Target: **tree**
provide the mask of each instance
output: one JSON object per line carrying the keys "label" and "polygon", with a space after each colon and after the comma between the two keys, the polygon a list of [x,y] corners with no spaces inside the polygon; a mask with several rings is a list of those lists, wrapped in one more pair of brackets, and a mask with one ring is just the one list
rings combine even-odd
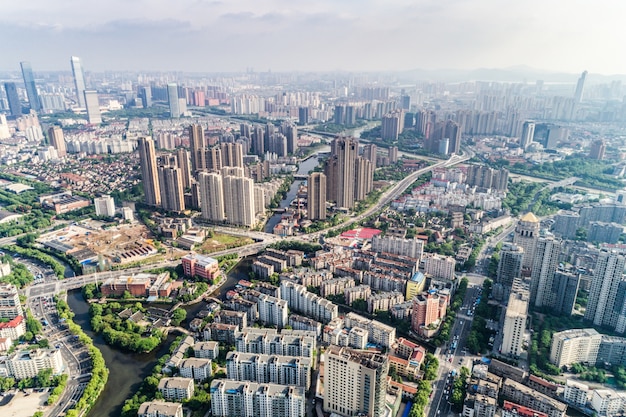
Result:
{"label": "tree", "polygon": [[178,308],[173,311],[171,320],[173,325],[175,326],[179,326],[181,322],[185,320],[187,316],[187,312],[183,309],[182,308]]}

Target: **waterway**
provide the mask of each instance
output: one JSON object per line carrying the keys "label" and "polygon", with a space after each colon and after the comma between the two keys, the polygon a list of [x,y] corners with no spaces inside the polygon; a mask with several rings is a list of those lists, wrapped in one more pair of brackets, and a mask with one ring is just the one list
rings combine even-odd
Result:
{"label": "waterway", "polygon": [[[101,351],[109,372],[109,378],[106,386],[102,394],[88,415],[88,417],[119,417],[124,401],[137,391],[143,379],[151,373],[157,359],[167,353],[172,341],[179,334],[170,334],[164,343],[152,352],[147,354],[128,353],[112,348],[105,343],[101,335],[96,334],[92,331],[90,323],[89,305],[83,298],[80,289],[68,293],[68,304],[75,315],[74,320],[93,341],[94,345]],[[245,258],[234,267],[228,275],[226,281],[212,296],[224,300],[227,290],[233,289],[240,279],[249,279],[249,274],[252,258]],[[207,304],[203,301],[183,308],[187,311],[187,317],[184,326]],[[158,304],[154,303],[150,306],[165,308],[170,308],[170,304]]]}
{"label": "waterway", "polygon": [[[330,147],[325,147],[320,150],[304,161],[300,162],[297,172],[298,175],[306,175],[317,166],[319,165],[319,153],[328,152],[330,151]],[[302,181],[303,180],[295,179],[292,184],[287,194],[286,198],[281,201],[279,207],[283,209],[288,207],[295,198],[298,190]],[[268,233],[272,233],[274,228],[281,220],[281,213],[276,213],[268,220],[264,228],[264,232]]]}

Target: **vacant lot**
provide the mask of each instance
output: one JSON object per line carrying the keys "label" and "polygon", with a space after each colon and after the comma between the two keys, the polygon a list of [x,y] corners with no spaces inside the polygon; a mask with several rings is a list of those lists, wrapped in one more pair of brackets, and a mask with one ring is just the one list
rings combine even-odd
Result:
{"label": "vacant lot", "polygon": [[2,406],[2,410],[0,414],[3,417],[31,417],[36,411],[45,409],[44,405],[49,393],[33,393],[27,396],[20,392],[13,397],[8,404]]}
{"label": "vacant lot", "polygon": [[205,254],[233,248],[253,243],[254,241],[249,238],[225,234],[217,233],[214,232],[212,237],[206,239],[206,240],[199,249],[199,253]]}

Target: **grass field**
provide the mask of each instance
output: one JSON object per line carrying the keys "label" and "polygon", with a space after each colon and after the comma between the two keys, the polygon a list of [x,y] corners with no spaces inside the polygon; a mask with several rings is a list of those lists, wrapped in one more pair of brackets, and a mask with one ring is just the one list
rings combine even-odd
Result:
{"label": "grass field", "polygon": [[226,234],[218,233],[214,232],[212,237],[208,238],[201,246],[198,251],[203,254],[207,254],[237,247],[253,243],[254,241],[250,238],[243,237]]}

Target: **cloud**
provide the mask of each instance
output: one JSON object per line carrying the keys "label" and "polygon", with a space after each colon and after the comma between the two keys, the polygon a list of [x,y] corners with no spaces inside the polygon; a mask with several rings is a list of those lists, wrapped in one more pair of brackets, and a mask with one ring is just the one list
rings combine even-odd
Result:
{"label": "cloud", "polygon": [[82,56],[87,69],[143,69],[205,71],[241,70],[247,67],[268,68],[275,70],[320,70],[340,68],[348,70],[401,70],[415,68],[457,68],[502,67],[526,63],[535,67],[578,72],[584,68],[598,72],[626,72],[626,56],[620,53],[626,30],[620,20],[626,13],[626,1],[598,0],[591,9],[584,0],[572,0],[567,2],[531,0],[504,3],[500,0],[320,0],[236,0],[228,1],[196,0],[112,0],[85,4],[77,0],[32,0],[28,2],[8,2],[0,18],[0,37],[12,40],[3,44],[3,66],[16,67],[21,59],[29,59],[36,68],[47,69],[65,68],[70,55]]}

